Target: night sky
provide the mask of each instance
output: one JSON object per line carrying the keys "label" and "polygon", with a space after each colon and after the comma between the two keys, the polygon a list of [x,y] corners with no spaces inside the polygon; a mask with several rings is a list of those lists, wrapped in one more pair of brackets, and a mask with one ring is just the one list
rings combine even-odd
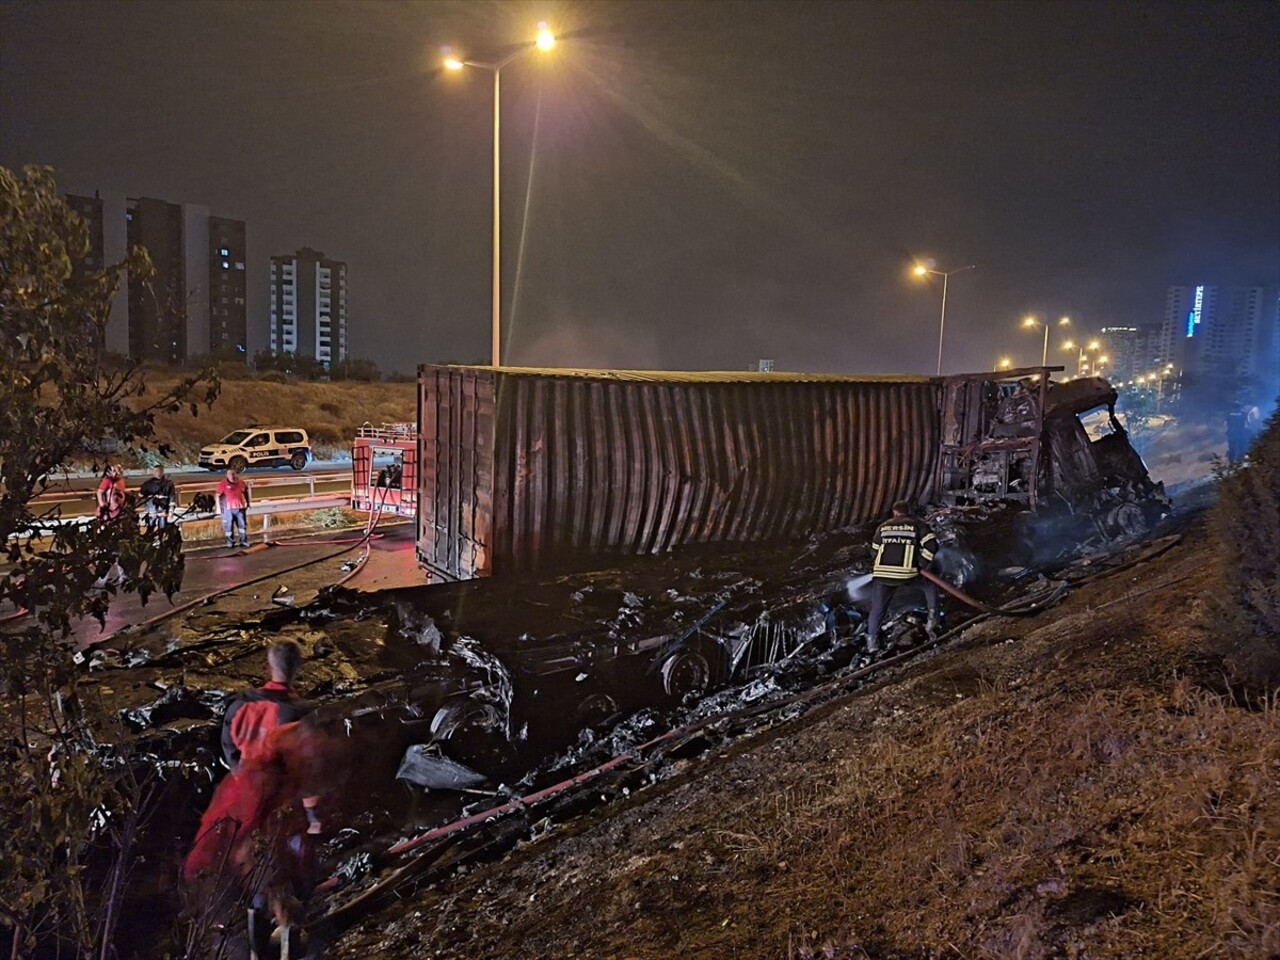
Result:
{"label": "night sky", "polygon": [[251,351],[266,345],[268,257],[309,245],[349,264],[351,354],[402,372],[424,362],[488,359],[491,74],[439,70],[441,46],[484,60],[529,37],[542,19],[564,37],[551,55],[531,51],[503,71],[506,362],[521,365],[739,369],[762,357],[789,371],[934,372],[940,287],[907,276],[914,257],[979,268],[950,282],[947,370],[989,369],[999,354],[1038,362],[1041,337],[1018,329],[1025,313],[1071,314],[1084,328],[1160,321],[1168,284],[1280,284],[1280,3],[1029,3],[440,2],[6,3],[0,6],[0,165],[52,164],[66,192],[107,192],[207,204],[213,213],[248,221]]}

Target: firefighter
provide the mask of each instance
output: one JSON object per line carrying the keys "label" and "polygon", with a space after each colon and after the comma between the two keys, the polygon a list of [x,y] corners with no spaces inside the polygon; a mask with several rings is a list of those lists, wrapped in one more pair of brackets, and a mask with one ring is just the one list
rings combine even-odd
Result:
{"label": "firefighter", "polygon": [[[127,501],[127,491],[123,465],[115,464],[107,467],[95,493],[98,523],[108,528],[122,517]],[[119,584],[125,577],[118,550],[113,545],[99,556],[94,566],[95,579],[91,589],[97,592]],[[113,540],[119,539],[121,532],[117,527],[112,536]]]}
{"label": "firefighter", "polygon": [[878,527],[872,539],[874,558],[871,605],[868,623],[867,653],[879,653],[879,631],[881,622],[895,592],[903,586],[918,587],[924,594],[928,610],[927,630],[932,634],[937,628],[938,595],[936,586],[929,580],[920,576],[920,571],[931,563],[938,548],[937,539],[927,524],[911,515],[911,506],[906,500],[893,503],[891,518]]}

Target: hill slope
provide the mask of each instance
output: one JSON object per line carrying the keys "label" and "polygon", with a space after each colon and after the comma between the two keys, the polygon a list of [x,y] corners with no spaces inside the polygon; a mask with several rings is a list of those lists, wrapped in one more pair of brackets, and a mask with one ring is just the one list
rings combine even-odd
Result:
{"label": "hill slope", "polygon": [[[221,395],[211,410],[201,409],[195,418],[188,412],[166,416],[157,421],[158,438],[173,447],[172,463],[195,463],[201,446],[217,440],[236,429],[254,425],[298,426],[309,431],[318,457],[328,457],[335,453],[349,452],[351,439],[361,424],[416,420],[416,383],[315,382],[276,382],[265,380],[225,380]],[[158,375],[147,378],[152,389],[163,389],[166,383]]]}
{"label": "hill slope", "polygon": [[1220,675],[1202,627],[1204,576],[1215,552],[1202,519],[1190,525],[1185,542],[1162,558],[1078,589],[1062,606],[1031,620],[996,619],[976,626],[956,645],[865,691],[754,737],[674,778],[527,846],[503,861],[418,893],[348,934],[334,954],[341,957],[604,958],[967,958],[1276,956],[1280,943],[1280,713],[1271,702],[1249,705],[1212,688]]}

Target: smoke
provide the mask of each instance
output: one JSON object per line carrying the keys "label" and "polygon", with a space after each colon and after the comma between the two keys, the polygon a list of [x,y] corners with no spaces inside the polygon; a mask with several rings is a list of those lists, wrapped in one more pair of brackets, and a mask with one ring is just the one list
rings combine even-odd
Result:
{"label": "smoke", "polygon": [[515,340],[505,362],[517,366],[605,369],[660,369],[666,366],[654,331],[613,324],[607,321],[561,320],[550,329],[539,333],[526,346]]}

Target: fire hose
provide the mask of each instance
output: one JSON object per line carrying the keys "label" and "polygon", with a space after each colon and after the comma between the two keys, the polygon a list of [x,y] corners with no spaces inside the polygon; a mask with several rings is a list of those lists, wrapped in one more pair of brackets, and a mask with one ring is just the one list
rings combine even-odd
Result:
{"label": "fire hose", "polygon": [[997,614],[1001,612],[995,608],[971,597],[947,581],[927,570],[921,569],[920,574],[923,578],[937,586],[961,602],[983,613],[990,614]]}
{"label": "fire hose", "polygon": [[[273,571],[225,587],[170,608],[154,616],[123,629],[137,629],[149,627],[201,605],[207,604],[236,591],[320,563],[335,559],[361,546],[365,548],[364,554],[347,573],[332,585],[341,586],[348,582],[362,569],[369,554],[369,546],[375,535],[385,501],[385,495],[376,512],[371,514],[364,533],[360,538],[346,541],[349,545],[320,557],[291,565],[281,570]],[[116,638],[122,631],[115,632],[87,643],[85,649],[92,648]]]}

